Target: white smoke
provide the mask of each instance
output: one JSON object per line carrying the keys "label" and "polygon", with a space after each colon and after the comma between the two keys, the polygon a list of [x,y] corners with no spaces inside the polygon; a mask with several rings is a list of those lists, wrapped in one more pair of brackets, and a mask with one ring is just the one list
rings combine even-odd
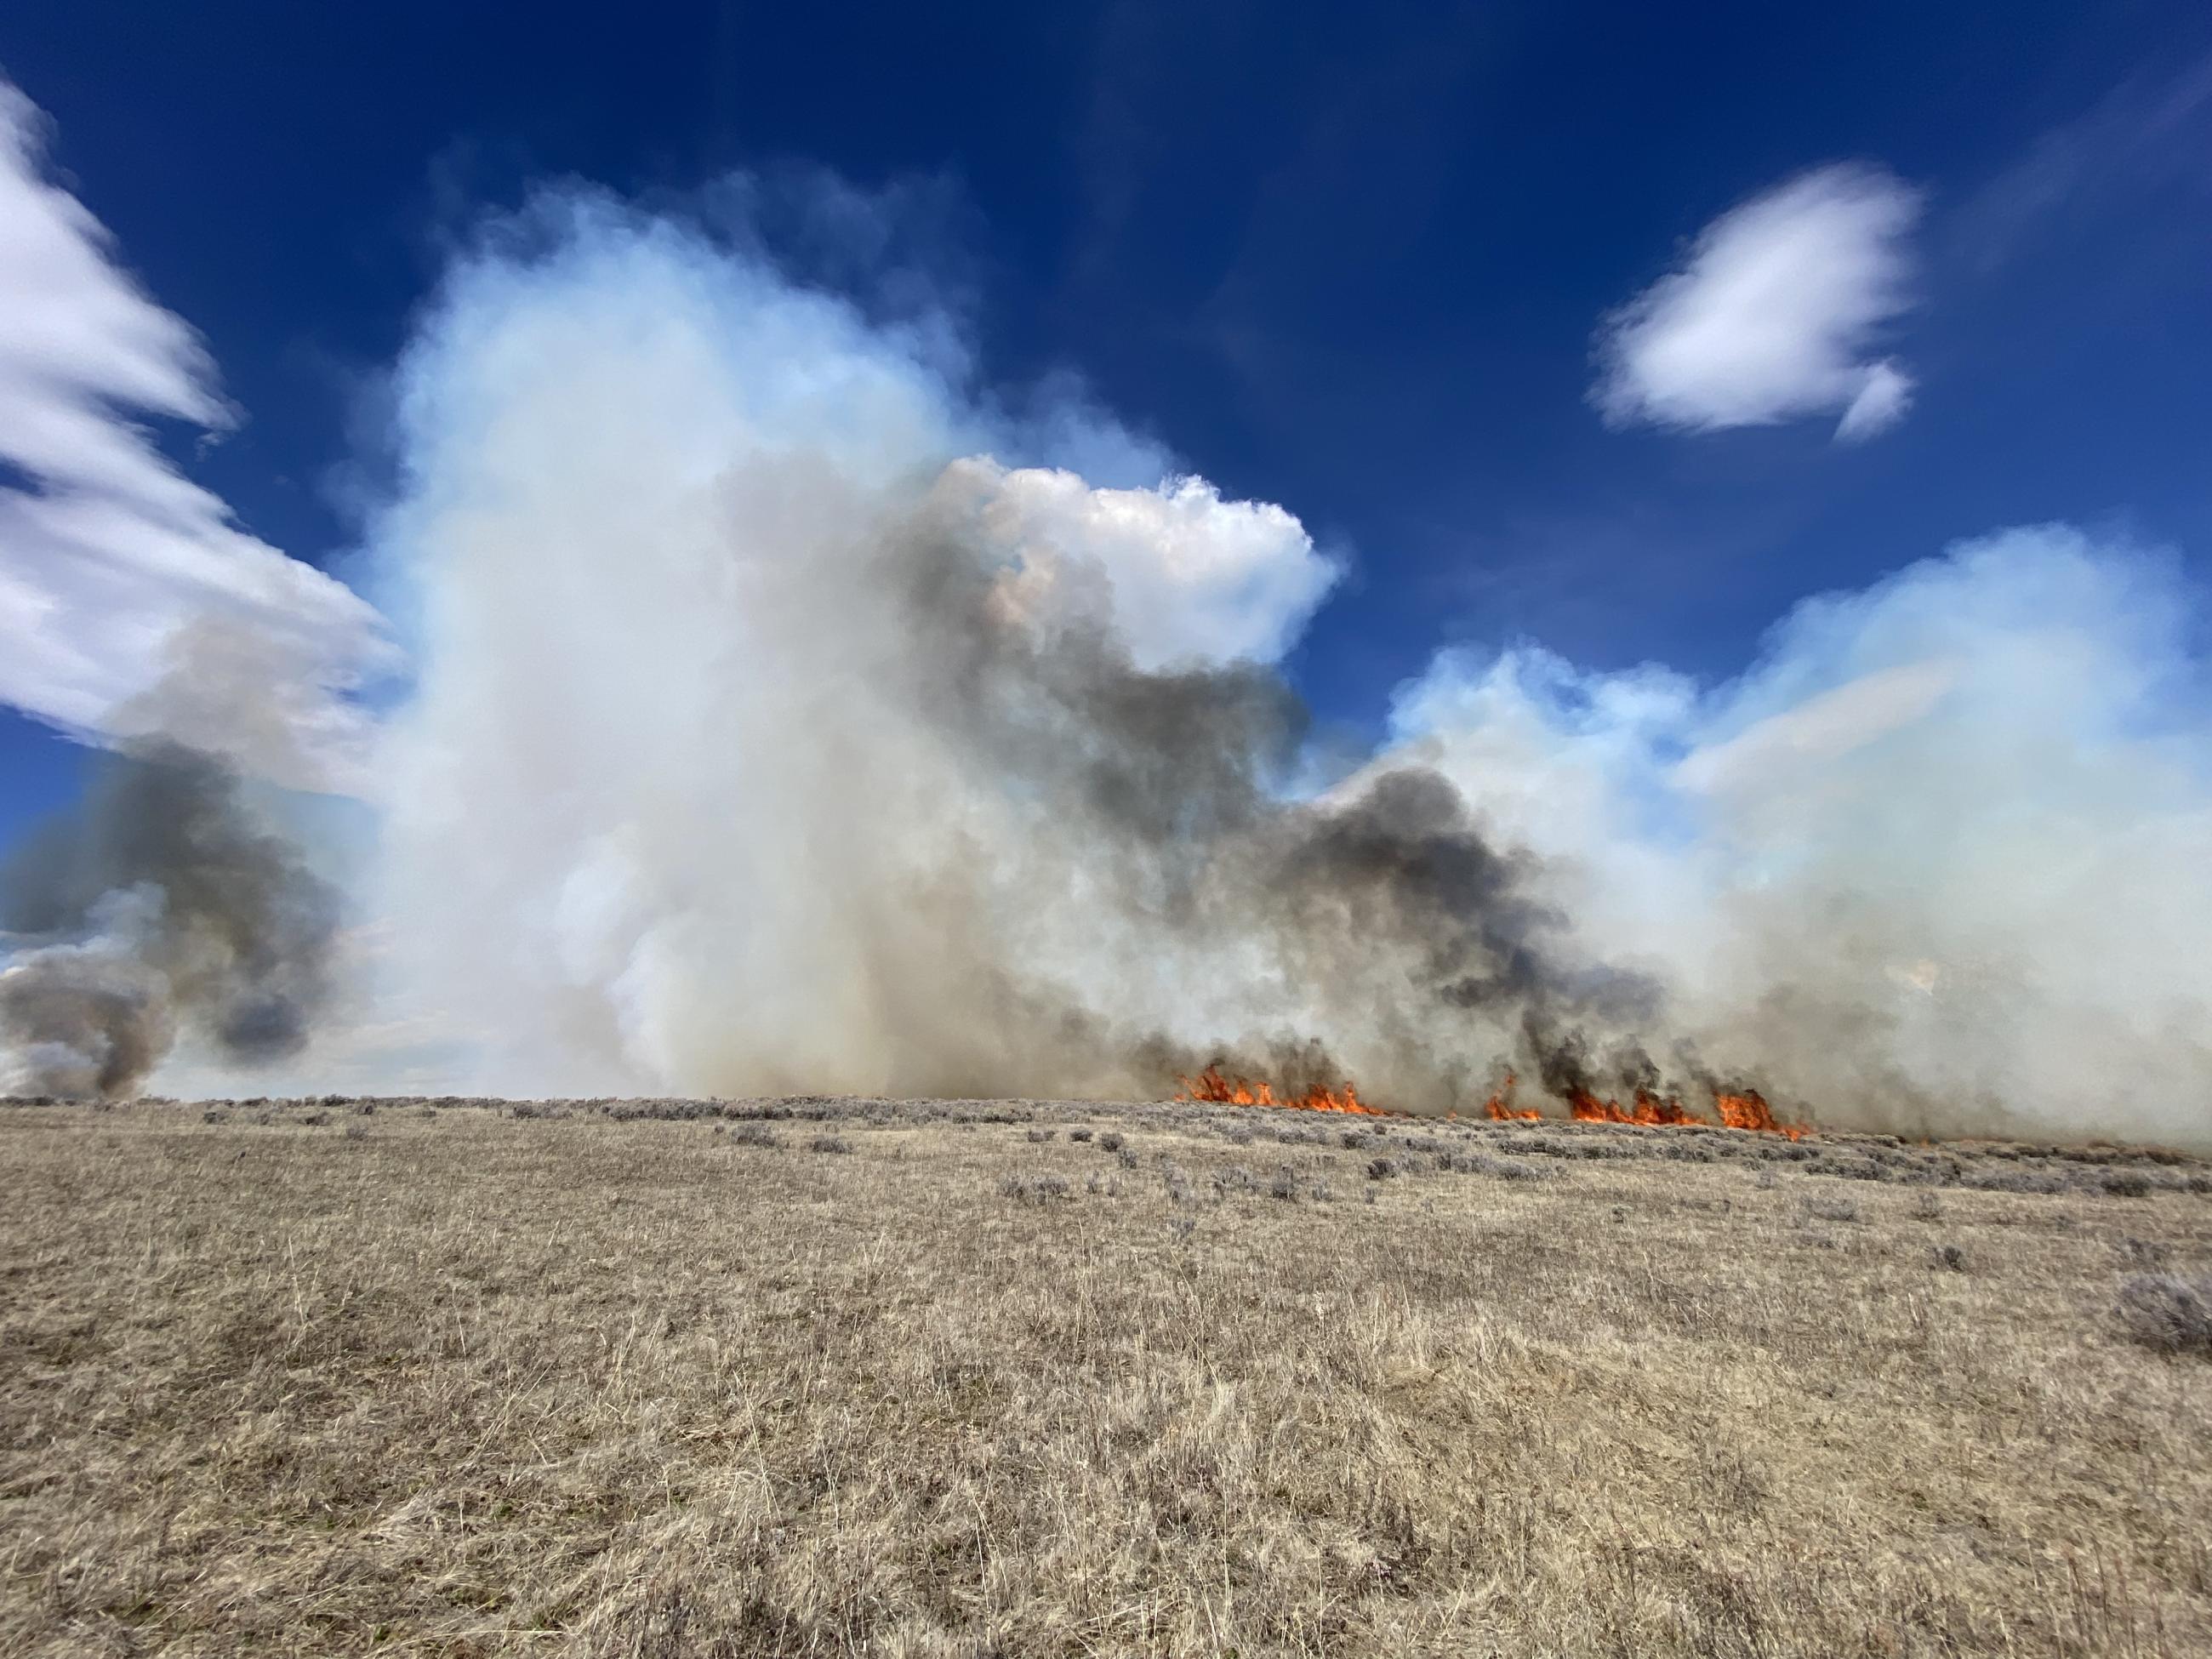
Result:
{"label": "white smoke", "polygon": [[[1115,917],[1086,915],[1082,860],[1058,843],[1052,804],[1000,762],[954,740],[915,705],[918,673],[964,644],[921,632],[899,551],[923,520],[964,540],[994,580],[989,613],[1010,630],[1119,628],[1147,666],[1272,659],[1293,638],[1334,574],[1281,508],[1225,501],[1199,479],[1164,478],[1152,489],[1093,489],[1068,471],[1009,466],[980,451],[1024,441],[967,402],[944,368],[939,327],[884,328],[680,227],[589,198],[540,206],[528,236],[500,238],[457,270],[402,371],[400,445],[409,487],[380,537],[403,613],[418,627],[419,685],[386,735],[383,907],[399,922],[392,981],[486,1041],[482,1080],[511,1088],[981,1087],[1009,1073],[1007,996],[1074,977],[1123,1017],[1130,980],[1109,985]],[[1132,945],[1121,971],[1164,988],[1170,968]]]}
{"label": "white smoke", "polygon": [[1003,592],[1011,608],[1042,616],[1063,602],[1066,586],[1088,579],[1100,582],[1099,604],[1129,646],[1134,665],[1148,672],[1182,665],[1279,660],[1333,581],[1337,572],[1316,550],[1297,519],[1279,506],[1224,501],[1204,479],[1181,477],[1155,489],[1096,489],[1068,470],[1028,468],[1011,471],[987,458],[956,461],[939,487],[967,495],[981,535],[1010,573]]}
{"label": "white smoke", "polygon": [[[969,398],[940,326],[884,326],[672,222],[570,199],[464,264],[409,355],[401,381],[406,488],[381,537],[401,609],[417,626],[420,684],[386,737],[382,908],[397,932],[390,983],[473,1039],[472,1084],[504,1089],[1059,1090],[1141,1086],[1125,1043],[1315,1036],[1362,1079],[1412,1079],[1392,1045],[1461,1043],[1468,1077],[1490,1077],[1517,1038],[1505,1014],[1420,1008],[1388,951],[1319,975],[1285,969],[1289,936],[1216,868],[1185,896],[1228,923],[1212,932],[1164,899],[1153,868],[1059,797],[1060,761],[985,749],[929,702],[933,664],[973,649],[961,626],[1118,637],[1138,678],[1280,657],[1334,575],[1289,514],[1182,478],[1115,490],[1020,461],[1044,444]],[[1661,669],[1592,676],[1540,651],[1447,655],[1398,699],[1393,744],[1330,800],[1418,763],[1449,776],[1496,844],[1534,852],[1527,893],[1567,918],[1551,946],[1567,971],[1611,967],[1657,987],[1650,1024],[1594,1016],[1593,1042],[1636,1036],[1664,1068],[1678,1050],[1838,1120],[1954,1127],[2011,1119],[2063,1131],[2203,1136],[2212,985],[2198,864],[2212,842],[2202,699],[2179,580],[2158,557],[2057,528],[2009,532],[1910,568],[1868,592],[1807,601],[1740,679],[1707,690]],[[990,578],[983,619],[920,603],[908,579],[934,537]],[[1033,736],[1080,750],[1102,728],[1041,708]]]}
{"label": "white smoke", "polygon": [[1583,676],[1549,657],[1447,658],[1401,697],[1397,728],[1480,802],[1498,832],[1549,853],[1581,939],[1662,977],[1679,1031],[1833,1118],[1944,1127],[2014,1120],[2046,1131],[2204,1138],[2212,1123],[2212,957],[2203,950],[2212,905],[2200,872],[2212,848],[2212,747],[2191,600],[2170,559],[2057,526],[2006,532],[1909,568],[1867,592],[1808,599],[1774,629],[1757,665],[1735,682],[1705,693],[1666,675]]}
{"label": "white smoke", "polygon": [[[1504,1066],[1574,1052],[1624,1078],[1632,1042],[1673,1079],[1744,1078],[1827,1121],[2208,1139],[2208,726],[2194,598],[2168,559],[2055,526],[2002,533],[1792,611],[1743,676],[1710,688],[1661,668],[1593,675],[1540,649],[1447,653],[1397,697],[1390,741],[1363,769],[1316,796],[1276,669],[1339,574],[1283,507],[1231,500],[1071,397],[1037,398],[1018,418],[975,391],[954,324],[923,307],[888,316],[793,280],[762,252],[598,197],[565,195],[494,231],[456,265],[396,374],[398,488],[372,538],[380,599],[412,651],[414,683],[356,772],[381,823],[348,933],[310,906],[306,1011],[334,971],[362,1019],[289,1060],[291,1085],[584,1091],[1135,1091],[1218,1047],[1296,1064],[1308,1038],[1374,1097],[1415,1109],[1466,1105]],[[129,1087],[173,1024],[142,961],[157,916],[125,877],[13,953],[11,1076]],[[265,629],[236,648],[221,618],[179,629],[150,733],[228,721],[226,753],[275,752],[314,721],[252,691]],[[155,1079],[215,1083],[200,1054]],[[252,965],[260,927],[224,948]]]}

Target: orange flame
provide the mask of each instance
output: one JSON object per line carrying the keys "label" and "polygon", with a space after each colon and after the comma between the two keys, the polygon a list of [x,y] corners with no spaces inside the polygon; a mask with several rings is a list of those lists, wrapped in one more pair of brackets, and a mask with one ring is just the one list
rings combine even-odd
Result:
{"label": "orange flame", "polygon": [[1540,1121],[1541,1113],[1534,1109],[1515,1109],[1511,1104],[1516,1080],[1515,1074],[1508,1071],[1498,1091],[1492,1094],[1486,1103],[1485,1109],[1487,1118],[1498,1121]]}
{"label": "orange flame", "polygon": [[1680,1126],[1697,1123],[1698,1120],[1686,1110],[1679,1099],[1672,1097],[1661,1097],[1640,1087],[1635,1093],[1632,1116],[1636,1124],[1650,1126]]}
{"label": "orange flame", "polygon": [[[1211,1065],[1197,1076],[1183,1078],[1179,1100],[1378,1116],[1399,1115],[1362,1102],[1353,1084],[1346,1080],[1339,1091],[1315,1087],[1297,1095],[1279,1095],[1270,1082],[1227,1076]],[[1710,1125],[1675,1097],[1638,1088],[1629,1108],[1579,1089],[1568,1096],[1569,1115],[1577,1121],[1649,1127]],[[1780,1123],[1766,1100],[1754,1089],[1735,1092],[1716,1091],[1714,1103],[1723,1127],[1779,1134],[1796,1141],[1807,1132],[1807,1126]],[[1516,1078],[1509,1071],[1499,1088],[1484,1103],[1484,1115],[1494,1121],[1540,1121],[1543,1114],[1534,1109],[1516,1109],[1513,1103]]]}
{"label": "orange flame", "polygon": [[1571,1117],[1577,1121],[1632,1125],[1636,1121],[1632,1115],[1622,1110],[1615,1101],[1601,1100],[1578,1088],[1568,1096]]}
{"label": "orange flame", "polygon": [[1354,1085],[1347,1080],[1338,1091],[1315,1087],[1300,1095],[1279,1097],[1269,1082],[1225,1077],[1217,1067],[1209,1066],[1197,1078],[1182,1078],[1183,1090],[1179,1099],[1220,1103],[1267,1106],[1375,1116],[1389,1115],[1360,1101]]}
{"label": "orange flame", "polygon": [[1784,1125],[1777,1121],[1768,1103],[1757,1091],[1747,1089],[1740,1093],[1716,1092],[1716,1105],[1725,1127],[1781,1133],[1794,1141],[1801,1139],[1805,1131],[1803,1126]]}
{"label": "orange flame", "polygon": [[[1570,1115],[1578,1121],[1653,1127],[1700,1126],[1705,1121],[1688,1111],[1679,1099],[1638,1088],[1634,1096],[1632,1109],[1624,1110],[1616,1101],[1599,1099],[1585,1091],[1577,1091],[1569,1097]],[[1783,1124],[1776,1119],[1768,1103],[1756,1091],[1747,1090],[1737,1093],[1716,1091],[1716,1108],[1724,1127],[1783,1134],[1793,1141],[1802,1139],[1805,1127]]]}

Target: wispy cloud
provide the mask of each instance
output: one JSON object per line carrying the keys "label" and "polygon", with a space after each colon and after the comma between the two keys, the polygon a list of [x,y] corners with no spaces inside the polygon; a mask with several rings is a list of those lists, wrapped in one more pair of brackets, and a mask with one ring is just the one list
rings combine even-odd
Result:
{"label": "wispy cloud", "polygon": [[2155,216],[2161,226],[2197,227],[2204,222],[2201,204],[2212,185],[2212,53],[2172,69],[2159,64],[2128,78],[2082,113],[2042,133],[2022,155],[1966,201],[1946,228],[1953,252],[1982,272],[2029,253],[2043,239],[2083,233],[2085,222],[2117,206],[2138,209],[2165,198],[2172,210]]}
{"label": "wispy cloud", "polygon": [[1591,397],[1608,422],[1701,432],[1837,413],[1838,439],[1857,441],[1886,430],[1907,412],[1914,384],[1908,372],[1878,350],[1888,325],[1911,306],[1913,255],[1907,239],[1919,212],[1918,194],[1884,169],[1839,163],[1801,174],[1725,213],[1699,233],[1682,264],[1601,321],[1595,344],[1601,372]]}
{"label": "wispy cloud", "polygon": [[343,694],[386,649],[378,614],[342,583],[242,532],[226,503],[183,475],[161,452],[140,417],[165,417],[219,434],[236,418],[217,392],[212,360],[191,325],[155,303],[118,262],[112,237],[90,210],[46,174],[44,118],[21,91],[0,80],[0,465],[10,474],[0,503],[0,698],[81,736],[99,739],[157,734],[185,740],[291,784],[343,787],[353,780],[367,726]]}

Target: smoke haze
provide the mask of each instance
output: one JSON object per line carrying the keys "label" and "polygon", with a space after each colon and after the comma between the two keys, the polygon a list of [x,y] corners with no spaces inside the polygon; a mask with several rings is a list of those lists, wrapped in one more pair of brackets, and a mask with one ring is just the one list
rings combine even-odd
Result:
{"label": "smoke haze", "polygon": [[1659,669],[1595,677],[1537,650],[1448,654],[1399,696],[1390,745],[1347,777],[1316,777],[1302,712],[1275,670],[1335,574],[1291,516],[1178,477],[1107,489],[1037,461],[1051,432],[1089,418],[1098,452],[1141,447],[1079,412],[1017,425],[966,394],[946,325],[884,325],[679,226],[596,199],[562,198],[461,264],[401,375],[406,489],[380,536],[400,614],[416,620],[418,684],[386,733],[380,912],[395,925],[394,980],[475,1037],[476,1080],[498,1088],[1012,1093],[1155,1092],[1204,1060],[1336,1071],[1386,1104],[1464,1110],[1509,1067],[1553,1086],[1748,1079],[1829,1121],[2182,1135],[2198,1133],[2212,1062],[2200,1035],[2212,993],[2196,864],[2212,840],[2188,599],[2159,557],[2057,528],[2010,532],[1792,612],[1739,680],[1707,690]]}
{"label": "smoke haze", "polygon": [[1352,1079],[1372,1103],[1419,1111],[1472,1109],[1511,1070],[1535,1094],[1751,1085],[1826,1124],[2203,1139],[2212,1073],[2208,726],[2193,597],[2162,556],[2057,526],[2008,531],[1791,611],[1741,677],[1705,687],[1659,667],[1596,675],[1535,647],[1445,653],[1397,696],[1388,743],[1354,765],[1331,761],[1279,668],[1341,572],[1282,507],[1231,500],[1073,398],[1010,411],[977,392],[951,318],[807,287],[744,240],[573,191],[494,227],[455,264],[394,376],[396,486],[369,538],[375,598],[410,652],[413,677],[363,766],[379,834],[349,905],[374,945],[346,970],[377,1028],[309,1030],[332,989],[337,900],[276,838],[233,818],[228,775],[172,756],[126,761],[95,821],[137,825],[12,880],[18,937],[0,1003],[16,1074],[69,1092],[127,1092],[186,1027],[323,1086],[512,1092],[1157,1094],[1213,1060],[1295,1088]]}

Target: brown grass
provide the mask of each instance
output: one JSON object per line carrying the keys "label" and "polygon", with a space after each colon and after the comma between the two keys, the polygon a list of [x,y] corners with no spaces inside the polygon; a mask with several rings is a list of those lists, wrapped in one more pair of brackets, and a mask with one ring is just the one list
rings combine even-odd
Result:
{"label": "brown grass", "polygon": [[564,1654],[2186,1655],[2212,1651],[2212,1362],[2131,1341],[2118,1300],[2125,1275],[2212,1263],[2212,1212],[2198,1164],[2015,1147],[1925,1151],[1863,1137],[1792,1151],[1729,1132],[1358,1125],[1234,1109],[803,1103],[772,1135],[667,1104],[497,1109],[316,1103],[0,1111],[0,1650],[13,1655],[307,1653]]}

